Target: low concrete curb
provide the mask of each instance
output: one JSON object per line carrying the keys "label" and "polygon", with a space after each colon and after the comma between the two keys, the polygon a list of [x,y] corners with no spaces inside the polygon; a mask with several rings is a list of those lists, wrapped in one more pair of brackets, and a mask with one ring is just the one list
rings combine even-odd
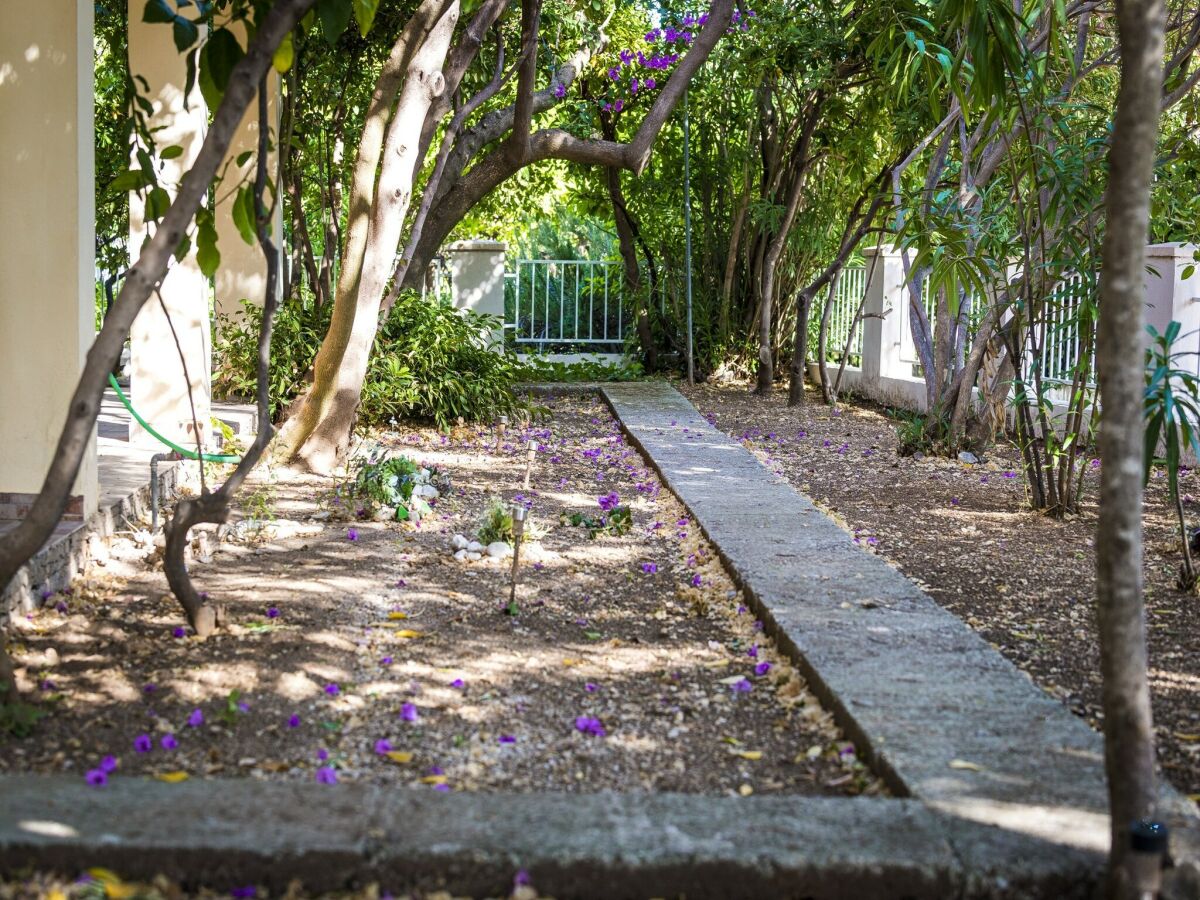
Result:
{"label": "low concrete curb", "polygon": [[391,892],[441,889],[462,897],[507,896],[517,870],[526,870],[540,892],[560,898],[812,898],[816,900],[948,900],[952,898],[1084,898],[1092,896],[1099,867],[1098,856],[955,818],[910,800],[763,797],[723,798],[681,795],[450,795],[349,784],[335,786],[226,780],[167,783],[116,778],[105,788],[91,788],[76,779],[14,775],[1,779],[0,870],[35,868],[72,876],[88,866],[105,866],[132,880],[163,874],[190,888],[257,884],[278,892],[298,878],[310,892],[374,883]]}
{"label": "low concrete curb", "polygon": [[[601,392],[628,434],[697,521],[747,595],[767,629],[794,658],[821,699],[897,794],[914,797],[950,814],[1101,853],[1108,845],[1107,793],[1101,736],[1042,690],[958,618],[942,608],[884,560],[853,545],[851,536],[737,443],[710,425],[678,391],[663,382],[602,385]],[[1161,795],[1161,815],[1183,832],[1196,827],[1195,806],[1168,786]],[[1180,850],[1193,839],[1181,832]]]}

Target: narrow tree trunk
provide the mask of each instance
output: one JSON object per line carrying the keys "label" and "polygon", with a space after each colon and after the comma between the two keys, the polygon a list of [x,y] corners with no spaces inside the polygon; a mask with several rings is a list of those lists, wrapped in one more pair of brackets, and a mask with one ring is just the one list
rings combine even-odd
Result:
{"label": "narrow tree trunk", "polygon": [[1102,459],[1100,508],[1096,539],[1097,609],[1101,656],[1105,741],[1111,821],[1110,895],[1121,900],[1136,897],[1140,886],[1132,883],[1128,861],[1129,823],[1153,813],[1155,804],[1155,753],[1149,689],[1143,600],[1142,519],[1144,254],[1148,230],[1150,191],[1161,101],[1165,8],[1163,0],[1116,0],[1121,62],[1121,78],[1110,148],[1097,335],[1097,369],[1103,420],[1099,441]]}
{"label": "narrow tree trunk", "polygon": [[808,322],[813,292],[809,289],[804,289],[800,294],[797,304],[793,354],[790,369],[788,407],[802,406],[805,399],[804,390],[807,347]]}
{"label": "narrow tree trunk", "polygon": [[[49,537],[64,512],[71,489],[92,436],[108,375],[117,363],[133,321],[167,271],[168,264],[205,197],[260,80],[268,70],[275,49],[313,4],[314,0],[278,0],[267,13],[243,57],[234,67],[222,102],[213,119],[195,163],[184,176],[177,195],[149,242],[145,244],[129,273],[88,355],[70,404],[51,464],[39,493],[28,514],[17,527],[0,538],[0,592]],[[0,679],[12,686],[9,659],[0,645]]]}

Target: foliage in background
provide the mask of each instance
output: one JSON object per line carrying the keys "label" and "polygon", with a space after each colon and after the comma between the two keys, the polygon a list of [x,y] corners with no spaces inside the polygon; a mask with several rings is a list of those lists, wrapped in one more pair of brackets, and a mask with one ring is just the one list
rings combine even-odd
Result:
{"label": "foliage in background", "polygon": [[[428,421],[445,430],[462,418],[465,422],[493,421],[496,415],[513,413],[524,406],[513,391],[522,371],[516,358],[494,348],[494,335],[500,323],[494,318],[456,309],[445,303],[405,292],[393,308],[376,341],[359,412],[359,426],[381,426],[407,417]],[[292,302],[278,312],[272,344],[271,377],[272,416],[276,416],[300,392],[328,325],[330,305],[306,307]],[[223,322],[214,349],[213,396],[235,398],[245,396],[253,385],[260,311],[247,302],[242,320]]]}
{"label": "foliage in background", "polygon": [[1159,334],[1153,326],[1146,327],[1152,340],[1147,352],[1146,384],[1143,413],[1146,425],[1144,455],[1144,484],[1149,482],[1160,442],[1164,447],[1169,493],[1175,505],[1184,560],[1179,575],[1179,586],[1185,590],[1193,590],[1197,584],[1197,574],[1191,551],[1191,544],[1178,483],[1182,453],[1188,450],[1200,457],[1200,438],[1196,430],[1200,421],[1200,380],[1194,370],[1180,365],[1181,357],[1196,355],[1194,351],[1178,351],[1173,348],[1181,332],[1181,323],[1172,320],[1164,333]]}
{"label": "foliage in background", "polygon": [[[476,532],[477,540],[485,546],[495,542],[514,544],[514,521],[512,505],[497,497],[492,497],[485,508]],[[542,539],[548,531],[530,515],[526,517],[523,532],[523,539],[532,541]]]}
{"label": "foliage in background", "polygon": [[642,367],[636,360],[623,360],[613,363],[595,360],[584,360],[572,362],[560,362],[533,355],[518,363],[519,379],[524,382],[535,383],[625,382],[636,381],[645,376]]}

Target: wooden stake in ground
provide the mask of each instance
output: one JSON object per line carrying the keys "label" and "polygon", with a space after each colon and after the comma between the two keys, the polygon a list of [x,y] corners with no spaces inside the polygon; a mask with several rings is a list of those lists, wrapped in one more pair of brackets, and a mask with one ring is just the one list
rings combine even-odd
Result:
{"label": "wooden stake in ground", "polygon": [[510,597],[506,611],[508,615],[514,616],[518,614],[518,609],[516,603],[516,595],[520,550],[527,511],[524,505],[518,503],[513,505],[513,560],[511,572]]}
{"label": "wooden stake in ground", "polygon": [[526,491],[530,490],[531,484],[531,476],[537,450],[537,441],[531,439],[528,443],[526,471],[524,475],[523,488]]}
{"label": "wooden stake in ground", "polygon": [[507,415],[500,415],[497,419],[495,427],[496,438],[495,439],[495,452],[499,453],[500,451],[505,431],[508,421]]}

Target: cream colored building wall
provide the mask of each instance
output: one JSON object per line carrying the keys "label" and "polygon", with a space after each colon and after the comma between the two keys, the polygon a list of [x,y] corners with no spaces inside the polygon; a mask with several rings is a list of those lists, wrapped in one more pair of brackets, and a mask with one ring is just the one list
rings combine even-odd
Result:
{"label": "cream colored building wall", "polygon": [[[0,492],[37,493],[53,454],[88,349],[94,338],[94,183],[92,46],[93,6],[91,0],[0,0],[0,339]],[[83,515],[95,510],[98,496],[94,434],[73,492],[84,497]]]}
{"label": "cream colored building wall", "polygon": [[[211,354],[211,335],[209,315],[210,285],[198,267],[194,242],[186,258],[173,262],[161,286],[162,305],[156,295],[143,307],[131,330],[130,395],[134,407],[159,433],[190,449],[196,442],[188,393],[189,382],[202,439],[208,439]],[[158,149],[174,145],[184,148],[181,156],[161,162],[159,182],[174,199],[181,176],[193,165],[206,133],[207,115],[198,87],[194,87],[185,108],[186,62],[175,46],[169,25],[142,22],[142,5],[130,3],[129,56],[131,73],[146,79],[154,112],[149,121]],[[136,194],[130,194],[130,262],[135,260],[148,233],[142,199]],[[158,445],[136,422],[130,421],[130,439],[146,445]],[[187,375],[172,333],[172,325],[182,348]]]}
{"label": "cream colored building wall", "polygon": [[[253,185],[258,145],[258,106],[256,98],[249,107],[230,146],[224,182],[216,187],[217,204],[215,216],[221,265],[215,277],[215,308],[217,316],[238,317],[242,310],[240,300],[247,299],[260,308],[264,301],[266,266],[260,247],[245,243],[233,222],[232,209],[236,194],[235,186],[240,184]],[[278,123],[280,79],[273,71],[268,77],[268,116],[272,129],[272,148],[277,141],[279,132]],[[282,204],[277,204],[272,236],[278,246],[282,232]],[[277,154],[273,149],[267,163],[269,176],[277,178]],[[247,42],[244,27],[238,27],[237,37],[245,48]],[[236,160],[246,151],[253,155],[239,168]],[[282,274],[276,291],[282,292]]]}

